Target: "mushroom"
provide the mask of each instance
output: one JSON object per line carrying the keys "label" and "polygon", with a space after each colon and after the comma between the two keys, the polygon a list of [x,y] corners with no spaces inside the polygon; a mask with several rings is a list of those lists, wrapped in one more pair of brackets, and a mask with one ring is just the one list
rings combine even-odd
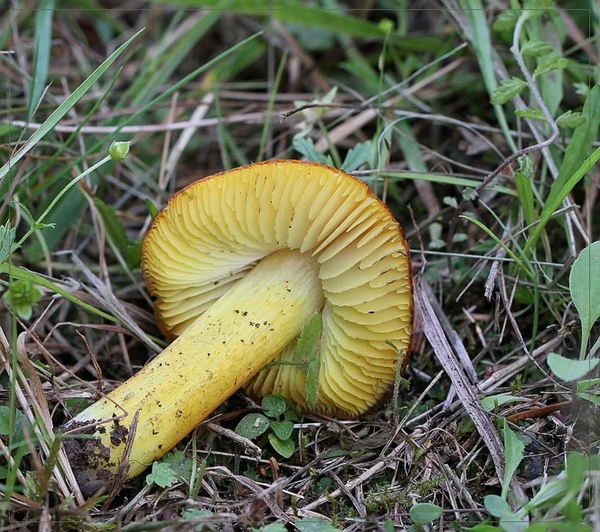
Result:
{"label": "mushroom", "polygon": [[[240,387],[257,399],[274,392],[287,397],[303,410],[351,419],[380,403],[408,359],[412,326],[412,282],[409,250],[401,228],[390,212],[365,183],[344,172],[319,164],[287,160],[277,160],[245,166],[201,179],[175,194],[154,220],[142,244],[142,271],[150,293],[156,298],[155,311],[160,329],[174,341],[141,371],[69,421],[64,429],[85,435],[63,441],[82,490],[86,495],[124,478],[132,478],[172,448]],[[306,368],[296,360],[295,344],[304,327],[316,313],[321,313],[323,325],[318,347],[320,366],[316,400],[307,399]]]}

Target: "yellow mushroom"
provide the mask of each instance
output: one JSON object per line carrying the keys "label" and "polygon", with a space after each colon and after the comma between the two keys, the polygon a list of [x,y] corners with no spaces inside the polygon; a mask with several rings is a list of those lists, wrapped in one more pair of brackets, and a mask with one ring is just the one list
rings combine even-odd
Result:
{"label": "yellow mushroom", "polygon": [[[156,298],[155,311],[162,332],[175,340],[137,374],[68,422],[65,431],[84,433],[88,438],[65,438],[65,446],[83,492],[89,494],[120,479],[134,477],[175,445],[240,387],[257,399],[274,392],[291,399],[300,409],[353,418],[375,406],[394,382],[399,366],[405,366],[410,345],[413,303],[410,254],[402,229],[386,207],[363,182],[343,172],[323,165],[283,159],[249,165],[199,180],[173,196],[156,217],[142,244],[142,271],[150,293]],[[322,315],[323,327],[318,350],[320,365],[316,402],[307,400],[306,368],[295,360],[295,344],[303,328],[317,311]]]}

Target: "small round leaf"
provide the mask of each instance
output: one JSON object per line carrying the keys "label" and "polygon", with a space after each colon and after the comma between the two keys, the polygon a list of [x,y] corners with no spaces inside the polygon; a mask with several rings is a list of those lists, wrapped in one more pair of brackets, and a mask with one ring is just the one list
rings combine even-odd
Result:
{"label": "small round leaf", "polygon": [[264,397],[260,405],[265,409],[265,414],[270,417],[275,419],[285,412],[288,406],[287,401],[281,396],[276,394],[272,394]]}
{"label": "small round leaf", "polygon": [[242,418],[237,425],[235,431],[238,434],[249,439],[254,439],[265,433],[269,427],[270,422],[268,418],[262,414],[258,413],[251,413]]}
{"label": "small round leaf", "polygon": [[289,439],[283,440],[278,438],[272,431],[268,436],[269,441],[274,450],[284,458],[290,458],[293,454],[295,450],[295,444],[293,440]]}
{"label": "small round leaf", "polygon": [[277,437],[282,440],[288,440],[291,436],[294,428],[294,424],[288,421],[273,421],[269,424],[271,428]]}
{"label": "small round leaf", "polygon": [[443,509],[435,504],[427,503],[419,503],[410,508],[410,516],[412,520],[416,523],[420,524],[424,524],[429,523],[439,518],[443,513]]}

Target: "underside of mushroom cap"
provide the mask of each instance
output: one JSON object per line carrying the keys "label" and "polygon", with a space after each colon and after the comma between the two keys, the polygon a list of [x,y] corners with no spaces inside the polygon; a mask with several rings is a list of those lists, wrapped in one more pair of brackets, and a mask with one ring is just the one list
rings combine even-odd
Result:
{"label": "underside of mushroom cap", "polygon": [[352,417],[376,405],[394,381],[399,365],[406,364],[412,329],[412,282],[409,250],[400,226],[386,207],[363,182],[341,171],[319,164],[287,160],[277,160],[242,167],[197,181],[173,196],[155,219],[142,247],[142,268],[150,293],[157,298],[155,308],[158,321],[164,333],[171,337],[179,335],[263,258],[278,250],[289,248],[311,255],[317,263],[325,303],[322,310],[323,325],[318,352],[320,367],[317,402],[309,405],[306,390],[306,367],[296,357],[295,341],[275,356],[275,361],[246,384],[246,391],[257,398],[276,392],[289,398],[302,409]]}

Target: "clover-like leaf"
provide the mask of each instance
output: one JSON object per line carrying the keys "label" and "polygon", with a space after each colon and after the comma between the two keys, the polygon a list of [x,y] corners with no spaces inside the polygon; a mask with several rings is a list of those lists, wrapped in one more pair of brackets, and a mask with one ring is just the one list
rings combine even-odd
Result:
{"label": "clover-like leaf", "polygon": [[290,458],[293,454],[295,450],[295,444],[293,440],[289,439],[282,439],[278,438],[274,432],[270,432],[268,436],[269,441],[274,450],[284,458]]}
{"label": "clover-like leaf", "polygon": [[266,432],[270,424],[270,420],[264,415],[260,413],[252,413],[243,417],[238,423],[234,431],[239,435],[249,439],[253,439],[257,438]]}
{"label": "clover-like leaf", "polygon": [[294,428],[294,424],[289,421],[273,421],[269,424],[271,428],[277,437],[281,440],[285,440],[290,439]]}
{"label": "clover-like leaf", "polygon": [[271,394],[264,397],[261,402],[261,406],[265,409],[265,415],[273,419],[278,419],[288,408],[288,403],[285,398],[279,395],[275,394]]}

